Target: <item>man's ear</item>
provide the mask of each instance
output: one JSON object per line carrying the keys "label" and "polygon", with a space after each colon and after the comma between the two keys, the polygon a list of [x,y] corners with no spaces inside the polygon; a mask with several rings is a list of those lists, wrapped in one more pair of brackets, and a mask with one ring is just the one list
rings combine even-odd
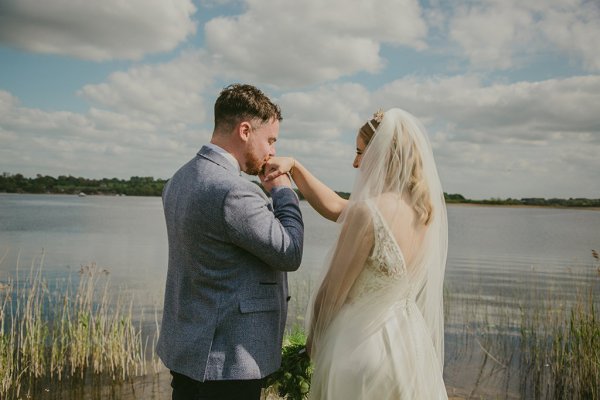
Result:
{"label": "man's ear", "polygon": [[240,122],[237,128],[237,133],[242,141],[245,142],[249,141],[250,134],[252,130],[252,127],[250,123],[246,121],[241,121],[243,122]]}

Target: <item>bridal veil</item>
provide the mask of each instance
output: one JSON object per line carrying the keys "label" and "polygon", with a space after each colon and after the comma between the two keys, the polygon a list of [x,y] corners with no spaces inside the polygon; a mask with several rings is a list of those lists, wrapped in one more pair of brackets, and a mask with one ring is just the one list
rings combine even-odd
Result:
{"label": "bridal veil", "polygon": [[[433,156],[431,145],[420,122],[406,111],[395,108],[386,111],[364,153],[348,205],[339,217],[340,233],[328,257],[326,267],[318,285],[319,289],[313,295],[307,310],[307,330],[310,335],[311,357],[318,364],[324,355],[330,356],[329,347],[346,335],[367,338],[379,329],[393,308],[405,301],[413,301],[418,310],[423,336],[414,346],[423,346],[424,342],[431,350],[430,361],[423,367],[437,369],[436,375],[441,376],[444,358],[443,315],[443,280],[446,261],[448,229],[444,196]],[[353,286],[363,271],[366,261],[372,254],[375,240],[373,215],[367,204],[374,204],[384,224],[388,228],[402,254],[403,262],[401,279],[390,279],[391,287],[371,293],[352,305],[351,316],[344,314],[344,329],[336,332],[337,338],[328,337],[328,332],[339,316],[347,310]],[[410,345],[409,335],[418,336],[420,331],[409,332],[401,329],[390,341]],[[419,374],[424,372],[407,365],[399,374]]]}

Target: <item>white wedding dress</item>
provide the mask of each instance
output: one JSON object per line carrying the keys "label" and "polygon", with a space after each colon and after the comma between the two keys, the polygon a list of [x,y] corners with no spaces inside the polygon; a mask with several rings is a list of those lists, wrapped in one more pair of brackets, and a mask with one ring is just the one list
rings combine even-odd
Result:
{"label": "white wedding dress", "polygon": [[[441,363],[435,350],[430,332],[415,301],[418,284],[412,280],[401,250],[385,220],[374,201],[367,201],[373,228],[373,249],[347,296],[345,302],[324,333],[315,361],[315,368],[311,384],[310,399],[337,399],[335,400],[368,399],[378,400],[393,399],[448,399],[442,376]],[[375,297],[394,299],[389,305],[370,301]]]}

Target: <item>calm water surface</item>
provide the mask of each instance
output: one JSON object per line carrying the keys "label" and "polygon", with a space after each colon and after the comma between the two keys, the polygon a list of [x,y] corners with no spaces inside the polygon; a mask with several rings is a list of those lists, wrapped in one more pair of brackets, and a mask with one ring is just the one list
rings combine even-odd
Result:
{"label": "calm water surface", "polygon": [[[0,280],[14,273],[18,263],[20,270],[26,270],[44,254],[44,271],[49,275],[60,275],[79,270],[80,266],[92,262],[111,271],[115,281],[133,290],[140,288],[160,302],[166,274],[167,250],[166,232],[160,197],[131,197],[44,195],[22,195],[0,194],[0,255],[7,254],[0,267]],[[497,291],[507,288],[515,289],[522,285],[517,278],[519,272],[536,270],[545,280],[562,279],[567,272],[590,268],[592,262],[591,249],[600,250],[600,212],[594,210],[535,208],[485,207],[449,205],[449,254],[445,282],[451,286],[465,281],[465,277],[485,277],[484,282]],[[313,279],[318,275],[337,231],[337,225],[318,216],[305,202],[301,202],[306,232],[304,261],[299,271],[290,275],[290,281]]]}

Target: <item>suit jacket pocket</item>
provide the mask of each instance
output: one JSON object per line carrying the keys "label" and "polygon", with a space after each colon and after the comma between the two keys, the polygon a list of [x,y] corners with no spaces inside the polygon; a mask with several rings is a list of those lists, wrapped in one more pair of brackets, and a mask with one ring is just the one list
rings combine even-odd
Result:
{"label": "suit jacket pocket", "polygon": [[279,301],[275,298],[253,298],[251,299],[247,299],[241,300],[239,305],[241,313],[263,312],[270,311],[276,311],[280,309]]}

